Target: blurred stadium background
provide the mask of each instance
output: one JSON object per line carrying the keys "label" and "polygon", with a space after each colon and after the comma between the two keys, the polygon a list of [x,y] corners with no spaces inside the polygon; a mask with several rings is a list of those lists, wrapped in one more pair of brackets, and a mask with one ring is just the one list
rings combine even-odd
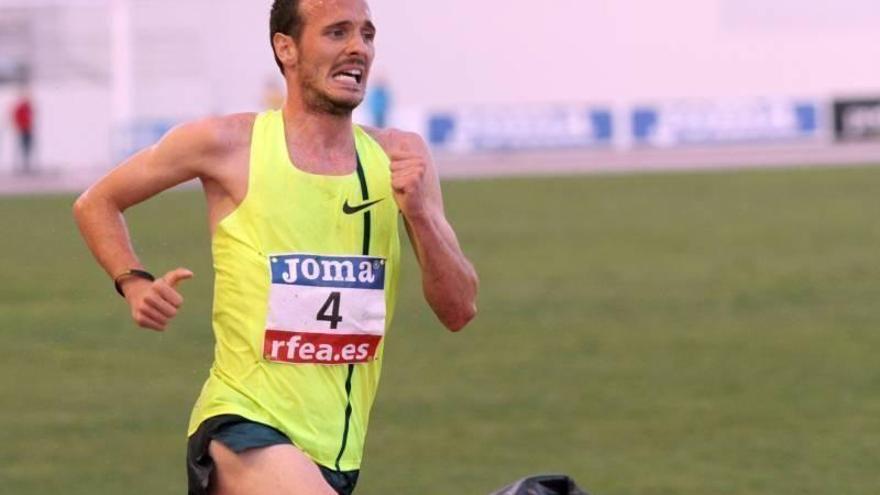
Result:
{"label": "blurred stadium background", "polygon": [[[360,493],[486,493],[530,472],[563,471],[596,494],[876,494],[880,476],[880,367],[877,362],[880,287],[878,194],[880,162],[880,45],[876,41],[880,4],[874,0],[591,0],[418,2],[371,0],[379,34],[374,74],[391,87],[390,124],[420,132],[431,142],[442,174],[449,214],[482,277],[481,316],[464,335],[444,335],[415,291],[403,291],[371,427]],[[276,99],[281,82],[268,45],[268,0],[0,0],[0,329],[0,493],[181,493],[185,420],[211,359],[209,242],[201,197],[193,190],[174,191],[129,212],[134,240],[145,263],[159,272],[182,264],[196,271],[180,321],[164,336],[136,330],[79,238],[69,212],[75,194],[134,150],[150,144],[176,123],[206,115],[261,110]],[[27,86],[35,109],[35,172],[19,174],[16,136],[8,114]],[[417,287],[415,263],[407,256],[403,284]]]}

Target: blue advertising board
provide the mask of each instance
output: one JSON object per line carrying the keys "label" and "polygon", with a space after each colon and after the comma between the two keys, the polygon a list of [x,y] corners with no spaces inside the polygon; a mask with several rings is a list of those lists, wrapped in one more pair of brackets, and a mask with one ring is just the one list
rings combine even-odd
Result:
{"label": "blue advertising board", "polygon": [[816,102],[779,99],[753,99],[727,102],[682,102],[671,104],[638,106],[631,111],[631,130],[632,142],[636,145],[662,147],[672,147],[676,146],[773,142],[814,139],[820,135],[819,106]]}
{"label": "blue advertising board", "polygon": [[429,114],[427,135],[432,146],[436,149],[465,152],[592,147],[611,146],[614,136],[614,117],[609,109],[575,105],[557,106],[548,105],[482,109],[471,109]]}

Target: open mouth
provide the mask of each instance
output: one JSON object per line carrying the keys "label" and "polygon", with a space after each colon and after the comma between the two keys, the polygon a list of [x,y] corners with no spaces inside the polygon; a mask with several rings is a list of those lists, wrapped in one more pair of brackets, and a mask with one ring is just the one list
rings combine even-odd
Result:
{"label": "open mouth", "polygon": [[363,78],[364,73],[363,69],[355,68],[347,68],[349,69],[344,69],[334,74],[333,77],[334,80],[346,83],[352,83],[358,85],[360,84]]}

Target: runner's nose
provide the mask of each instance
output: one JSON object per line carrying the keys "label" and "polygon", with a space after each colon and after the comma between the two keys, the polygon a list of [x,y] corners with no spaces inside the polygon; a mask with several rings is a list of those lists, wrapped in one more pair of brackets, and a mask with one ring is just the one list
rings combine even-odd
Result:
{"label": "runner's nose", "polygon": [[360,57],[369,65],[370,56],[372,48],[365,35],[358,35],[354,36],[351,36],[347,49],[348,55],[355,55]]}

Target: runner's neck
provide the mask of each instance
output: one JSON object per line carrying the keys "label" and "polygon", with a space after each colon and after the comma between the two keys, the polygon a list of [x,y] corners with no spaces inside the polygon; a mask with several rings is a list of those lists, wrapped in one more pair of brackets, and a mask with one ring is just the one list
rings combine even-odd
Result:
{"label": "runner's neck", "polygon": [[356,164],[356,151],[351,116],[339,116],[292,110],[286,105],[282,113],[286,140],[291,160],[299,168],[309,172],[336,175],[343,175],[353,171]]}

